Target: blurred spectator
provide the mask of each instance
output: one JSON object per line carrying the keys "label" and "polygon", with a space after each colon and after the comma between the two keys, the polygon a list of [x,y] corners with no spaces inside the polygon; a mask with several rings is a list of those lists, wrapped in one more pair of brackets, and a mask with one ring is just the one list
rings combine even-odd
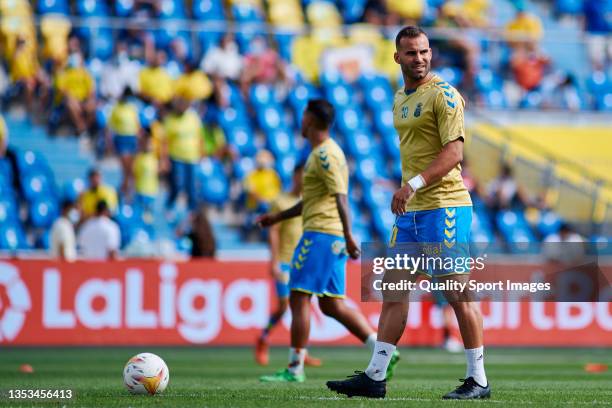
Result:
{"label": "blurred spectator", "polygon": [[595,70],[605,70],[612,59],[612,1],[608,0],[584,0],[583,6],[584,16],[584,27],[586,34],[587,47],[590,59]]}
{"label": "blurred spectator", "polygon": [[170,189],[167,204],[168,209],[173,205],[180,192],[185,192],[187,196],[189,209],[194,210],[197,203],[195,187],[195,172],[197,164],[202,156],[202,124],[199,116],[190,106],[189,102],[182,98],[176,98],[172,104],[172,111],[164,118],[164,128],[166,147],[163,151],[163,161],[170,160]]}
{"label": "blurred spectator", "polygon": [[399,16],[394,13],[389,13],[387,7],[386,0],[368,0],[365,6],[364,17],[364,21],[371,24],[378,26],[382,25],[395,26],[400,25]]}
{"label": "blurred spectator", "polygon": [[146,101],[153,104],[158,108],[172,99],[174,92],[174,84],[172,79],[164,67],[166,60],[166,53],[162,50],[158,50],[150,60],[148,61],[149,65],[140,71],[139,80],[139,88],[141,97]]}
{"label": "blurred spectator", "polygon": [[50,253],[53,258],[70,262],[75,261],[77,253],[74,226],[78,221],[78,210],[76,210],[75,205],[72,201],[63,201],[61,208],[61,215],[54,223],[50,231]]}
{"label": "blurred spectator", "polygon": [[572,228],[568,223],[562,222],[560,227],[558,233],[548,235],[545,239],[545,242],[565,242],[578,243],[586,241],[581,235],[574,230]]}
{"label": "blurred spectator", "polygon": [[386,5],[389,12],[398,15],[402,19],[402,23],[406,25],[417,25],[423,16],[426,6],[426,0],[414,0],[410,1],[400,0],[387,0]]}
{"label": "blurred spectator", "polygon": [[154,202],[159,190],[159,166],[158,159],[153,150],[152,141],[150,137],[142,137],[140,140],[140,149],[134,160],[133,169],[135,183],[136,201],[147,211],[152,211]]}
{"label": "blurred spectator", "polygon": [[184,229],[187,229],[187,237],[192,241],[191,254],[192,258],[202,258],[200,257],[212,258],[215,256],[216,248],[216,242],[211,224],[208,217],[208,211],[206,205],[201,205],[195,213],[195,214],[190,217],[191,225],[187,228],[182,228],[178,231],[180,236],[185,233]]}
{"label": "blurred spectator", "polygon": [[4,158],[6,154],[8,146],[8,129],[6,125],[6,123],[1,113],[0,114],[0,158]]}
{"label": "blurred spectator", "polygon": [[41,102],[41,106],[44,106],[47,99],[48,86],[48,79],[40,68],[35,51],[34,45],[28,45],[25,38],[21,36],[17,38],[16,46],[10,64],[10,80],[25,94],[26,107],[29,112],[33,112],[33,104],[36,90],[39,89],[41,92],[40,98]]}
{"label": "blurred spectator", "polygon": [[115,53],[113,57],[104,67],[101,78],[100,87],[100,93],[106,100],[115,101],[119,99],[127,87],[135,94],[138,89],[138,81],[140,69],[140,63],[129,56],[127,43],[124,41],[117,42]]}
{"label": "blurred spectator", "polygon": [[524,47],[528,50],[534,50],[537,48],[537,44],[541,39],[543,35],[543,30],[542,23],[539,17],[526,11],[526,1],[522,0],[517,0],[515,4],[517,12],[513,20],[506,25],[506,34],[509,44],[514,48]]}
{"label": "blurred spectator", "polygon": [[291,80],[287,67],[275,50],[267,46],[266,41],[263,37],[257,37],[251,42],[250,52],[246,55],[244,63],[244,68],[241,79],[241,87],[244,94],[247,98],[249,86],[254,83],[261,83],[279,85],[287,85]]}
{"label": "blurred spectator", "polygon": [[239,52],[238,47],[231,32],[227,32],[220,41],[219,45],[208,50],[201,62],[201,67],[204,72],[210,75],[214,78],[220,78],[228,80],[239,81],[243,67],[243,59]]}
{"label": "blurred spectator", "polygon": [[495,210],[507,209],[515,207],[524,207],[528,200],[526,198],[524,193],[517,183],[513,176],[511,167],[507,164],[503,164],[499,176],[491,182],[488,188],[488,195],[487,199],[489,207]]}
{"label": "blurred spectator", "polygon": [[78,243],[83,259],[88,260],[117,260],[121,239],[119,227],[110,217],[110,211],[106,202],[102,200],[96,203],[95,210],[95,216],[84,223],[78,233]]}
{"label": "blurred spectator", "polygon": [[227,143],[223,130],[214,126],[205,126],[203,133],[203,152],[204,156],[211,156],[221,159],[219,160],[228,159],[234,162],[238,157],[238,153],[231,145]]}
{"label": "blurred spectator", "polygon": [[278,195],[281,191],[282,184],[279,176],[274,167],[274,157],[268,150],[260,150],[256,156],[256,168],[245,177],[244,184],[244,188],[247,195],[247,209],[258,212],[267,212],[270,204]]}
{"label": "blurred spectator", "polygon": [[[179,37],[172,40],[169,45],[168,62],[166,65],[167,70],[173,79],[177,78],[181,75],[183,68],[188,61],[188,46],[183,39]],[[196,67],[197,69],[197,62]]]}
{"label": "blurred spectator", "polygon": [[207,75],[203,71],[199,70],[196,61],[185,61],[184,68],[184,73],[175,81],[175,95],[192,103],[196,102],[199,103],[209,98],[213,95],[213,86]]}
{"label": "blurred spectator", "polygon": [[0,160],[6,159],[9,163],[13,177],[11,181],[13,187],[15,191],[19,191],[20,186],[19,169],[17,162],[17,157],[14,151],[9,146],[9,135],[5,120],[0,112]]}
{"label": "blurred spectator", "polygon": [[48,72],[52,72],[55,67],[61,67],[65,64],[69,54],[69,36],[71,28],[70,20],[65,16],[57,14],[50,14],[42,17],[40,30],[43,38],[44,45],[42,55],[45,68]]}
{"label": "blurred spectator", "polygon": [[546,56],[539,52],[534,50],[519,49],[515,50],[511,60],[511,68],[516,82],[523,90],[528,91],[538,88],[541,84],[546,70],[550,63],[550,59]]}
{"label": "blurred spectator", "polygon": [[543,84],[544,94],[543,108],[562,109],[576,112],[580,110],[582,106],[582,102],[576,78],[571,74],[557,73],[548,77],[550,78]]}
{"label": "blurred spectator", "polygon": [[106,205],[111,212],[115,212],[117,205],[117,196],[115,190],[110,186],[103,184],[101,174],[98,169],[91,169],[88,175],[89,187],[80,195],[79,204],[81,211],[81,222],[96,214],[96,206],[100,201],[104,201]]}
{"label": "blurred spectator", "polygon": [[115,153],[118,155],[121,163],[123,175],[121,190],[123,194],[127,194],[130,190],[133,179],[132,169],[134,156],[138,150],[138,141],[140,130],[140,120],[137,106],[130,100],[133,96],[132,92],[130,88],[126,88],[123,93],[120,99],[112,109],[108,123],[107,136],[108,141],[112,133]]}
{"label": "blurred spectator", "polygon": [[67,67],[58,73],[55,80],[56,98],[56,102],[64,105],[68,111],[69,117],[77,132],[81,136],[86,136],[88,132],[92,132],[95,121],[96,104],[95,93],[95,83],[93,78],[83,65],[83,59],[81,54],[76,52],[69,55]]}

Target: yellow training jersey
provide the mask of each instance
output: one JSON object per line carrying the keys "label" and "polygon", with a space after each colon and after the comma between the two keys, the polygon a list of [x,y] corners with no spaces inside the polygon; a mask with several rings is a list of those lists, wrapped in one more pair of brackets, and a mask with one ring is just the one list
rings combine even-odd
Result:
{"label": "yellow training jersey", "polygon": [[172,113],[167,116],[164,121],[164,132],[166,140],[168,144],[168,153],[171,159],[183,162],[194,163],[200,159],[201,155],[201,141],[202,123],[197,113],[194,110],[190,109],[179,115]]}
{"label": "yellow training jersey", "polygon": [[133,167],[136,192],[142,195],[149,196],[155,196],[158,192],[159,187],[158,166],[158,160],[154,152],[142,152],[137,154],[135,158]]}
{"label": "yellow training jersey", "polygon": [[101,185],[95,190],[87,190],[81,194],[80,202],[81,210],[85,216],[91,216],[95,215],[97,205],[99,201],[104,200],[107,204],[111,212],[114,212],[117,207],[117,195],[115,191],[111,186]]}
{"label": "yellow training jersey", "polygon": [[213,87],[212,83],[205,73],[200,71],[195,71],[190,73],[186,73],[182,75],[176,80],[175,89],[176,96],[184,98],[190,101],[198,101],[207,99],[213,92]]}
{"label": "yellow training jersey", "polygon": [[60,92],[72,97],[81,102],[85,101],[95,90],[95,83],[93,78],[85,68],[80,67],[78,68],[68,68],[58,74],[56,78],[56,87]]}
{"label": "yellow training jersey", "polygon": [[343,237],[343,228],[337,207],[334,194],[348,194],[348,168],[344,153],[335,141],[331,137],[313,149],[308,158],[305,166],[303,180],[303,207],[302,214],[304,230],[327,233]]}
{"label": "yellow training jersey", "polygon": [[168,73],[163,67],[146,67],[141,70],[139,77],[139,84],[140,92],[146,97],[161,103],[165,103],[171,100],[174,95],[174,81]]}
{"label": "yellow training jersey", "polygon": [[136,136],[140,127],[140,122],[138,112],[135,104],[118,102],[113,108],[109,120],[109,128],[115,135],[124,136]]}
{"label": "yellow training jersey", "polygon": [[10,71],[10,78],[12,82],[31,79],[36,76],[39,68],[37,59],[35,53],[24,50],[15,54],[11,62]]}
{"label": "yellow training jersey", "polygon": [[[460,94],[451,86],[435,74],[431,80],[423,84],[412,92],[406,93],[403,89],[396,92],[393,106],[394,126],[399,136],[402,171],[402,185],[406,184],[411,178],[424,171],[437,156],[446,144],[460,138],[465,139],[464,122],[464,102]],[[471,200],[461,176],[461,167],[458,165],[440,180],[417,191],[414,197],[407,203],[406,211],[414,211],[471,205]]]}
{"label": "yellow training jersey", "polygon": [[[302,219],[299,217],[293,217],[280,223],[279,228],[279,261],[285,263],[290,263],[292,259],[293,253],[297,245],[302,234]],[[271,212],[280,212],[290,208],[297,204],[300,200],[300,197],[287,193],[281,193],[271,205]]]}

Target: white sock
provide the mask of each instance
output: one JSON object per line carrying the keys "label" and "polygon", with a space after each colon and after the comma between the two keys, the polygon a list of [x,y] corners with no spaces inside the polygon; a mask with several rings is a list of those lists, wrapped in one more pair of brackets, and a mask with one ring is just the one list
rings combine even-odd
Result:
{"label": "white sock", "polygon": [[306,348],[299,348],[301,349],[291,347],[289,354],[289,361],[288,370],[293,374],[298,375],[303,374],[304,370],[304,362],[306,354]]}
{"label": "white sock", "polygon": [[376,381],[381,381],[385,379],[387,369],[392,356],[396,348],[395,345],[379,341],[376,341],[371,360],[365,372],[370,378]]}
{"label": "white sock", "polygon": [[473,377],[477,384],[486,387],[488,383],[485,373],[484,364],[484,349],[482,345],[481,347],[472,349],[465,349],[465,353],[467,362],[466,374],[466,378]]}
{"label": "white sock", "polygon": [[373,352],[374,350],[377,338],[377,333],[373,333],[371,334],[370,334],[364,343],[370,350],[371,351]]}

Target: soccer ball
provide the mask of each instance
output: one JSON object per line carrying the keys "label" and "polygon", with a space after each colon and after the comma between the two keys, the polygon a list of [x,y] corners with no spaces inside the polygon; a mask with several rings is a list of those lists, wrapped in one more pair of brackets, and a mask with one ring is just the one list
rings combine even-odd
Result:
{"label": "soccer ball", "polygon": [[169,381],[169,371],[165,362],[157,355],[150,353],[140,353],[132,358],[127,362],[123,371],[124,383],[131,394],[148,394],[153,395],[164,391]]}

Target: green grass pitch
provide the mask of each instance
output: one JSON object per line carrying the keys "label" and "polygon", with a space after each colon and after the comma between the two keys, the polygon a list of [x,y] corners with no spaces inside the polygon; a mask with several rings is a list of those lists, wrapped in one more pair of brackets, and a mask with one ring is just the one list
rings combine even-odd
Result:
{"label": "green grass pitch", "polygon": [[[348,399],[326,390],[325,380],[341,379],[356,369],[365,369],[370,354],[364,348],[312,348],[311,353],[324,360],[324,367],[307,369],[307,382],[303,384],[261,384],[257,376],[273,372],[286,364],[287,348],[272,349],[270,367],[258,367],[254,362],[249,348],[161,348],[149,347],[127,348],[37,348],[0,348],[0,387],[3,391],[0,406],[91,407],[287,407],[320,405],[338,407],[399,407],[514,406],[549,407],[592,406],[612,406],[612,372],[586,373],[583,368],[586,362],[598,362],[612,365],[612,351],[607,349],[489,349],[485,352],[487,373],[492,386],[492,399],[487,401],[443,401],[439,398],[458,384],[457,379],[464,376],[464,354],[450,354],[441,350],[403,348],[395,379],[389,383],[386,400]],[[131,356],[144,351],[156,353],[166,361],[170,370],[170,383],[165,393],[155,396],[131,396],[122,384],[122,368]],[[32,389],[73,389],[77,396],[71,401],[18,401],[6,399],[6,390],[11,388]],[[30,374],[18,372],[22,363],[30,363],[36,372]]]}

